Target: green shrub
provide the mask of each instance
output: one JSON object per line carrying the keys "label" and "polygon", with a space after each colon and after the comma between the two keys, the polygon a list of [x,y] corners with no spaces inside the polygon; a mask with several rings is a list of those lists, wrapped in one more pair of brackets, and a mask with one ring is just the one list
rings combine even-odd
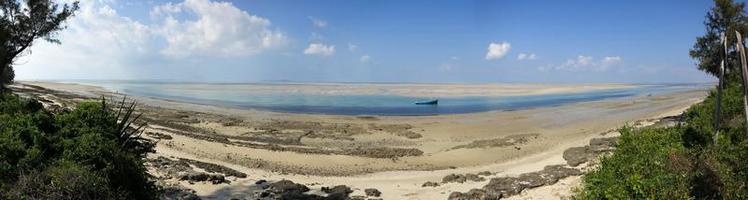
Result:
{"label": "green shrub", "polygon": [[10,94],[0,95],[0,199],[156,199],[158,191],[147,173],[142,161],[147,152],[152,151],[152,145],[137,136],[137,130],[127,129],[134,118],[130,118],[133,106],[126,107],[122,112],[102,102],[84,102],[70,112],[53,115],[43,110],[41,104],[35,101],[22,98]]}
{"label": "green shrub", "polygon": [[584,199],[660,199],[673,197],[678,198],[687,198],[689,189],[686,183],[687,178],[686,173],[688,167],[685,156],[685,148],[680,144],[679,128],[653,129],[645,129],[637,132],[630,128],[623,128],[614,154],[601,157],[599,167],[595,168],[585,175],[583,180],[585,184],[582,192],[578,196]]}
{"label": "green shrub", "polygon": [[647,128],[639,130],[624,128],[616,149],[612,155],[601,158],[600,164],[583,177],[583,186],[576,196],[582,199],[696,199],[748,199],[748,143],[745,126],[742,87],[738,84],[732,84],[723,91],[719,136],[715,139],[714,117],[716,98],[716,92],[712,91],[704,101],[691,107],[684,113],[685,125],[681,127],[663,128]]}

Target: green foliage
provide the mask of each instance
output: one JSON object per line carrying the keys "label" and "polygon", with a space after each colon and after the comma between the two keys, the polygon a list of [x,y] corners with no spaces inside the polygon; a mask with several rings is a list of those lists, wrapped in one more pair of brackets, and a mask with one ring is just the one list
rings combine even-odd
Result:
{"label": "green foliage", "polygon": [[28,50],[35,40],[42,39],[54,43],[61,43],[56,37],[56,33],[65,28],[63,23],[70,18],[79,8],[77,1],[70,4],[59,4],[52,0],[0,0],[0,92],[3,92],[2,88],[3,84],[10,83],[14,77],[12,67],[13,61],[25,53],[29,53]]}
{"label": "green foliage", "polygon": [[39,102],[20,98],[10,94],[0,95],[0,199],[156,199],[157,189],[151,181],[142,162],[146,153],[152,150],[152,146],[140,138],[135,129],[124,133],[122,127],[131,125],[134,118],[130,118],[134,105],[125,107],[119,116],[114,108],[102,102],[84,102],[70,112],[53,115],[43,110]]}
{"label": "green foliage", "polygon": [[725,76],[734,80],[738,80],[741,72],[738,66],[738,56],[735,47],[736,38],[735,31],[742,32],[744,41],[748,33],[748,19],[744,10],[746,4],[742,2],[733,2],[733,0],[714,0],[715,6],[707,13],[705,22],[706,30],[705,35],[697,38],[695,44],[688,54],[697,61],[699,69],[715,76],[719,76],[719,71],[720,63],[724,54],[724,49],[720,39],[720,33],[726,33],[728,44],[728,69]]}
{"label": "green foliage", "polygon": [[600,161],[600,166],[592,170],[584,177],[585,185],[580,197],[586,199],[658,199],[677,198],[681,199],[689,197],[689,187],[687,183],[687,164],[685,160],[685,148],[680,143],[680,128],[650,129],[635,131],[630,128],[622,128],[617,148],[612,156],[602,157]]}
{"label": "green foliage", "polygon": [[[603,157],[599,165],[583,177],[584,186],[575,196],[581,199],[748,199],[748,142],[746,133],[742,81],[734,45],[728,45],[726,78],[721,101],[720,121],[715,124],[716,98],[717,93],[714,89],[704,101],[688,109],[684,114],[684,126],[669,128],[650,128],[639,130],[624,128],[616,149],[612,155]],[[724,51],[718,34],[726,33],[729,44],[735,44],[735,31],[741,32],[744,36],[748,36],[748,19],[744,10],[746,4],[725,0],[715,0],[715,5],[706,16],[706,34],[698,38],[694,47],[690,52],[691,57],[697,60],[699,69],[711,74],[717,76]]]}
{"label": "green foliage", "polygon": [[748,199],[748,140],[746,140],[742,86],[733,84],[723,90],[722,107],[722,123],[720,123],[719,135],[715,143],[714,115],[716,99],[714,90],[702,103],[693,106],[684,113],[685,126],[666,128],[647,128],[639,130],[624,128],[616,149],[612,155],[602,157],[599,165],[583,177],[584,185],[577,197],[583,199],[685,199],[689,198],[702,199]]}

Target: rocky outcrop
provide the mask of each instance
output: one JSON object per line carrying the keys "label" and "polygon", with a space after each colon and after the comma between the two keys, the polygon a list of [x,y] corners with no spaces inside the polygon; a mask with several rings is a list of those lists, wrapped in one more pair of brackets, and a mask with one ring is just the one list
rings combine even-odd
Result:
{"label": "rocky outcrop", "polygon": [[567,162],[568,165],[573,166],[577,166],[581,164],[595,159],[601,154],[607,152],[611,152],[614,148],[617,141],[617,137],[612,137],[610,138],[595,138],[590,141],[589,145],[582,147],[576,147],[570,148],[564,151],[563,157]]}
{"label": "rocky outcrop", "polygon": [[538,187],[545,185],[550,185],[556,183],[559,179],[571,176],[579,175],[582,173],[579,169],[571,168],[561,165],[546,166],[542,171],[523,174],[517,177],[506,177],[492,178],[487,185],[480,189],[473,189],[465,193],[457,192],[450,194],[449,199],[454,200],[493,199],[497,199],[518,194],[526,189]]}

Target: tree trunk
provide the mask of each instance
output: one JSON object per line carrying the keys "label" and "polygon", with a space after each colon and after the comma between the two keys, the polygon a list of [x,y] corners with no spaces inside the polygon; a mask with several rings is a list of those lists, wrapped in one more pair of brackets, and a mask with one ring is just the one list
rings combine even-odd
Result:
{"label": "tree trunk", "polygon": [[9,66],[2,64],[4,65],[0,66],[0,94],[2,94],[6,92],[5,87],[5,82],[8,80],[5,80],[5,74],[6,68]]}
{"label": "tree trunk", "polygon": [[746,57],[745,47],[740,33],[736,31],[737,40],[737,44],[736,45],[740,55],[741,67],[742,72],[743,88],[743,98],[744,108],[745,112],[744,112],[746,120],[746,125],[745,129],[747,136],[748,134],[748,76],[748,65]]}

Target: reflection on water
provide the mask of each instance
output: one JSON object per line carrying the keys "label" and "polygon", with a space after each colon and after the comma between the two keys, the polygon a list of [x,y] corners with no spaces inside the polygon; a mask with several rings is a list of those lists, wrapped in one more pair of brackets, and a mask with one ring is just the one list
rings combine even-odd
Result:
{"label": "reflection on water", "polygon": [[165,83],[98,81],[79,82],[80,83],[101,86],[111,90],[131,95],[169,99],[201,104],[248,108],[253,108],[284,112],[355,115],[429,115],[466,113],[499,110],[513,110],[539,107],[556,106],[564,104],[613,98],[619,98],[643,95],[650,95],[707,88],[704,84],[676,85],[644,85],[631,88],[598,90],[583,92],[536,95],[495,97],[478,96],[456,97],[432,97],[439,99],[439,105],[414,105],[416,101],[430,100],[427,98],[412,97],[393,95],[330,95],[291,93],[280,91],[260,94],[248,91],[225,90],[221,88],[223,84],[200,84],[200,87],[183,87],[191,84],[175,83]]}

